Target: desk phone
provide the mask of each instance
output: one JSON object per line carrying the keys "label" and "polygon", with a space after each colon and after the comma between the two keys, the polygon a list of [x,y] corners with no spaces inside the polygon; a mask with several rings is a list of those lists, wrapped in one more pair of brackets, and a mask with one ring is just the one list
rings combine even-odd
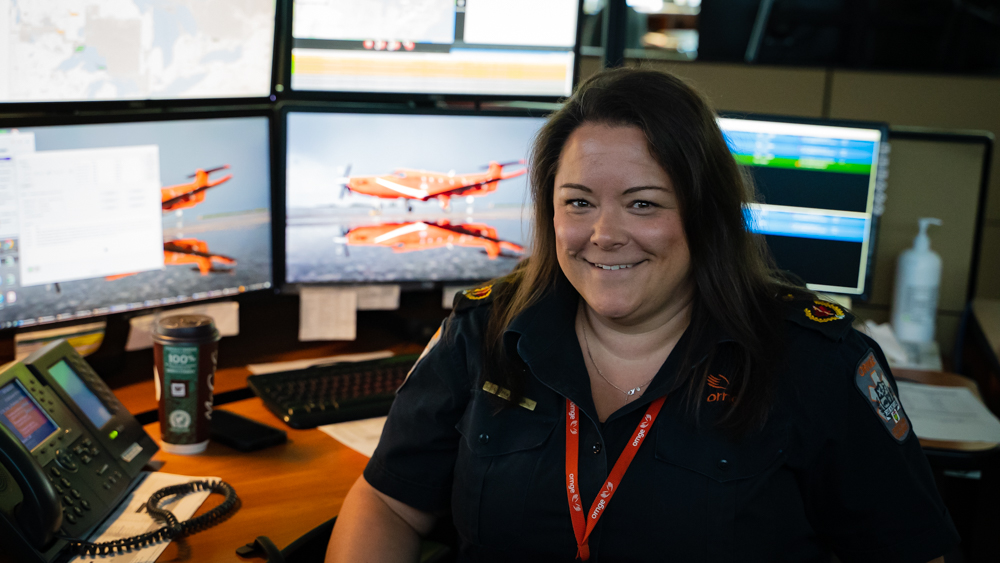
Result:
{"label": "desk phone", "polygon": [[159,448],[81,356],[64,340],[46,346],[0,373],[0,544],[20,562],[51,563],[70,559],[69,538],[85,538],[105,520],[129,491],[144,465]]}

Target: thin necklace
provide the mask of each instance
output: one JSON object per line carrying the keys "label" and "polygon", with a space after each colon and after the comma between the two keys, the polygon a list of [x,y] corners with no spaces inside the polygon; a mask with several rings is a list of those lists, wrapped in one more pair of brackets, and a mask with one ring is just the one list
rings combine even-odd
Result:
{"label": "thin necklace", "polygon": [[594,366],[601,378],[610,385],[624,395],[624,401],[626,405],[630,397],[648,385],[656,377],[651,378],[644,383],[629,390],[625,390],[612,383],[602,372],[595,362],[590,349],[586,326],[587,322],[583,321],[581,324],[583,332],[587,354],[591,362]]}

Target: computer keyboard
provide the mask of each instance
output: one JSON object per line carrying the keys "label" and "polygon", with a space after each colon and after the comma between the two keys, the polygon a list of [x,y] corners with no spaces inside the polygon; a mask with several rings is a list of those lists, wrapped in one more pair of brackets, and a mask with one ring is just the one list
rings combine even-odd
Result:
{"label": "computer keyboard", "polygon": [[305,369],[252,376],[248,377],[248,385],[270,411],[293,428],[304,429],[326,424],[386,415],[399,388],[418,357],[414,354],[362,362],[347,362],[314,366]]}

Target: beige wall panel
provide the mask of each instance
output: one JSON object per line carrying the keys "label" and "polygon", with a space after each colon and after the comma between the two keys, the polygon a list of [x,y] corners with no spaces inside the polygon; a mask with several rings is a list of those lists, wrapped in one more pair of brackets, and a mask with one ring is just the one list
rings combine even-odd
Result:
{"label": "beige wall panel", "polygon": [[681,77],[697,88],[709,98],[716,109],[724,111],[746,112],[809,117],[818,117],[822,116],[825,70],[778,67],[645,60],[629,62],[633,64],[640,63],[643,67],[665,70]]}
{"label": "beige wall panel", "polygon": [[894,287],[897,259],[900,253],[911,246],[918,229],[917,219],[921,217],[936,217],[942,219],[943,225],[929,229],[933,250],[941,256],[943,268],[938,309],[958,313],[964,309],[971,265],[977,203],[981,179],[982,145],[974,144],[903,140],[894,140],[891,144],[886,210],[880,221],[876,243],[875,266],[871,304],[891,305]]}
{"label": "beige wall panel", "polygon": [[1000,221],[987,221],[984,226],[981,247],[977,288],[977,298],[1000,299]]}
{"label": "beige wall panel", "polygon": [[[918,126],[954,129],[978,129],[990,131],[1000,137],[1000,78],[969,77],[847,71],[835,71],[833,76],[829,117],[886,121],[895,126]],[[992,173],[987,208],[987,218],[1000,221],[1000,173]],[[1000,147],[995,146],[993,155],[994,169],[1000,160]]]}
{"label": "beige wall panel", "polygon": [[[714,107],[720,110],[812,117],[820,117],[822,113],[825,70],[778,67],[650,60],[629,60],[628,64],[671,72],[683,78],[709,97]],[[581,57],[580,82],[600,70],[603,59],[597,57]]]}

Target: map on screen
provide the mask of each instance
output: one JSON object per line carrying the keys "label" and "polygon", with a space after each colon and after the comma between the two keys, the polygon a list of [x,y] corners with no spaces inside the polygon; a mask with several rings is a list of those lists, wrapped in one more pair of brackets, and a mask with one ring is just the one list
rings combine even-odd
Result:
{"label": "map on screen", "polygon": [[9,0],[0,11],[0,102],[255,97],[270,95],[275,19],[275,0]]}

